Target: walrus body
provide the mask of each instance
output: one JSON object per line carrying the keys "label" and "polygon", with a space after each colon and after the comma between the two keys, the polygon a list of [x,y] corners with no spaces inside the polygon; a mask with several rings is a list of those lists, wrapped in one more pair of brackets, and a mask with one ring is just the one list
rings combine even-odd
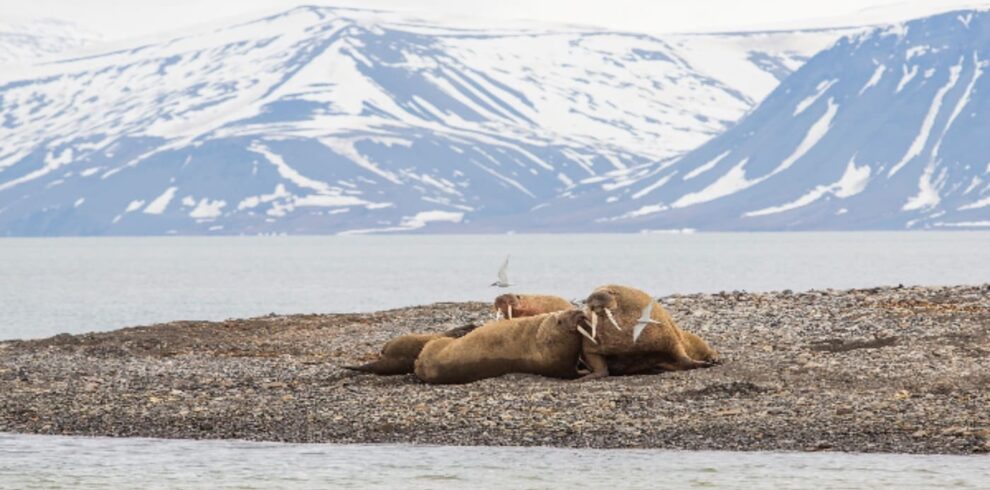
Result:
{"label": "walrus body", "polygon": [[581,310],[571,310],[518,319],[493,321],[458,339],[442,338],[433,340],[426,344],[415,363],[415,374],[423,381],[433,384],[467,383],[510,373],[527,373],[566,379],[577,377],[576,363],[582,347],[582,337],[578,330],[579,326],[590,327],[588,316]]}
{"label": "walrus body", "polygon": [[[692,333],[681,330],[662,306],[645,292],[625,286],[607,285],[597,289],[587,298],[586,307],[597,316],[596,343],[584,340],[583,359],[593,372],[586,377],[593,378],[603,377],[611,374],[634,374],[691,369],[709,366],[718,362],[718,354],[701,339]],[[653,305],[650,315],[650,322],[646,325],[638,339],[634,340],[633,331],[645,309],[649,304]],[[609,312],[620,328],[615,328],[608,318]]]}
{"label": "walrus body", "polygon": [[561,311],[565,311],[570,309],[574,306],[567,300],[558,296],[545,295],[513,294],[503,294],[497,297],[494,302],[494,306],[499,315],[503,318],[511,319],[532,316]]}
{"label": "walrus body", "polygon": [[359,366],[344,366],[345,369],[382,375],[397,375],[413,373],[416,359],[426,344],[434,339],[447,338],[458,338],[474,330],[478,325],[469,324],[464,326],[449,330],[443,333],[427,334],[408,334],[391,339],[383,347],[378,360]]}

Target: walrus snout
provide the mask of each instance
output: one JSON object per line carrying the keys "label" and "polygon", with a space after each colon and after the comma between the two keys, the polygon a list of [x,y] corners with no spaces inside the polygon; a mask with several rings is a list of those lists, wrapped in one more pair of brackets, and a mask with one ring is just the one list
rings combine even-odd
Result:
{"label": "walrus snout", "polygon": [[497,317],[502,317],[510,319],[513,319],[513,311],[514,309],[518,310],[520,301],[518,295],[510,293],[508,293],[497,296],[494,302]]}
{"label": "walrus snout", "polygon": [[591,310],[600,312],[606,309],[614,309],[618,306],[614,295],[607,291],[597,291],[588,296],[585,302],[585,306]]}
{"label": "walrus snout", "polygon": [[613,293],[607,290],[603,290],[592,293],[585,302],[585,308],[591,318],[592,335],[597,336],[597,325],[599,317],[603,317],[618,330],[622,330],[613,314],[613,310],[617,309],[618,304]]}
{"label": "walrus snout", "polygon": [[593,314],[589,315],[585,310],[573,309],[563,312],[557,314],[558,323],[566,328],[572,328],[578,333],[589,339],[592,343],[597,343],[595,336],[595,326],[592,317]]}

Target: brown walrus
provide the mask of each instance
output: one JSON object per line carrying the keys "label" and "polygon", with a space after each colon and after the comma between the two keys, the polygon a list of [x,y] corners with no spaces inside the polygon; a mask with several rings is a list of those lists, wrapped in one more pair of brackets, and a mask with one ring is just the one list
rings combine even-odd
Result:
{"label": "brown walrus", "polygon": [[581,328],[591,328],[589,315],[582,310],[572,309],[567,311],[510,320],[501,320],[488,323],[459,339],[443,338],[432,340],[423,349],[415,363],[415,374],[424,382],[435,384],[467,383],[510,373],[527,373],[559,378],[577,378],[576,363],[582,347]]}
{"label": "brown walrus", "polygon": [[586,308],[592,319],[595,341],[585,340],[582,357],[592,372],[584,378],[589,379],[604,377],[610,374],[631,374],[692,369],[710,366],[719,363],[718,354],[701,339],[692,333],[681,330],[666,311],[651,297],[643,291],[629,287],[616,285],[598,287],[587,299]]}
{"label": "brown walrus", "polygon": [[512,319],[572,309],[573,305],[567,300],[557,296],[545,295],[517,294],[510,293],[499,295],[494,302],[494,306],[500,318]]}
{"label": "brown walrus", "polygon": [[396,375],[413,373],[415,361],[423,348],[429,341],[440,338],[459,338],[476,329],[479,325],[469,324],[464,326],[455,328],[442,333],[412,334],[403,335],[392,339],[384,345],[377,360],[358,366],[342,366],[346,369],[380,375]]}

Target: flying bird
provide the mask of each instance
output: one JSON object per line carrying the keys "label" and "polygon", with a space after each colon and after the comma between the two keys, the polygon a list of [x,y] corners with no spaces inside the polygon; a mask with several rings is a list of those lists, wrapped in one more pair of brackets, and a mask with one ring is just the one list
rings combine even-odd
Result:
{"label": "flying bird", "polygon": [[643,331],[649,324],[658,324],[662,323],[651,319],[651,316],[653,308],[653,300],[647,306],[643,308],[641,317],[637,321],[633,329],[633,341],[636,342]]}
{"label": "flying bird", "polygon": [[508,279],[507,270],[509,262],[509,255],[507,255],[497,274],[498,278],[496,282],[492,283],[491,286],[503,287],[508,287],[511,285]]}

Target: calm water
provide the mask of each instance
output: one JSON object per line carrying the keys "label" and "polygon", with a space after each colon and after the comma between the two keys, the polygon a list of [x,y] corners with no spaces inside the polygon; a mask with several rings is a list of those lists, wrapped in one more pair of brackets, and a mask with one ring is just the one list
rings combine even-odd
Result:
{"label": "calm water", "polygon": [[503,291],[488,287],[506,254],[511,254],[509,273],[513,291],[554,293],[570,298],[583,298],[596,286],[610,281],[637,286],[657,295],[742,289],[759,290],[862,287],[903,283],[931,285],[990,282],[990,232],[943,233],[928,232],[848,233],[748,233],[726,234],[424,236],[137,238],[0,239],[0,339],[45,337],[63,332],[75,333],[182,319],[218,319],[276,313],[343,312],[367,311],[440,301],[486,300]]}
{"label": "calm water", "polygon": [[984,488],[990,487],[990,458],[983,456],[928,456],[822,453],[736,453],[705,451],[577,450],[547,448],[433,447],[253,443],[240,441],[178,441],[37,436],[15,436],[0,434],[0,488],[68,488],[77,489],[132,488],[461,488],[688,488],[821,489],[888,488],[895,489]]}

